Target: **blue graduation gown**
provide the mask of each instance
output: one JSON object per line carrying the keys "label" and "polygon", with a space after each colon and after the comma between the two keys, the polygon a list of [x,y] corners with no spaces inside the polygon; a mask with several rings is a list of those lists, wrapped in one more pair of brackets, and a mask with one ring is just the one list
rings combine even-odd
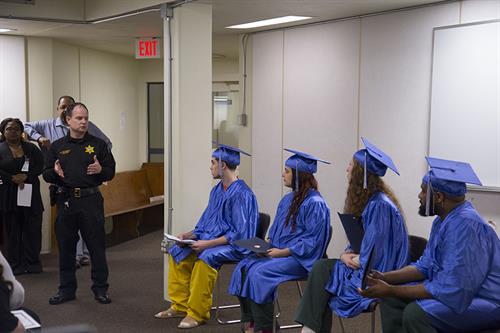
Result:
{"label": "blue graduation gown", "polygon": [[373,195],[365,206],[362,215],[362,220],[365,233],[361,246],[359,260],[362,268],[354,271],[339,260],[336,263],[329,282],[326,287],[327,291],[334,295],[329,300],[330,308],[342,317],[352,317],[357,315],[368,308],[373,299],[362,297],[357,290],[361,285],[363,271],[369,256],[370,249],[375,246],[376,250],[373,265],[373,269],[383,272],[399,269],[407,265],[409,258],[408,236],[403,217],[396,206],[385,193],[379,192]]}
{"label": "blue graduation gown", "polygon": [[[211,190],[208,205],[194,229],[194,234],[197,240],[209,240],[224,236],[227,240],[229,244],[209,248],[198,254],[198,258],[202,260],[213,268],[218,269],[224,262],[231,261],[239,261],[247,255],[249,251],[233,245],[234,241],[241,239],[246,239],[255,237],[258,225],[258,208],[256,198],[252,191],[243,180],[238,180],[234,182],[224,191],[222,182],[220,182]],[[177,264],[187,257],[192,251],[190,247],[180,247],[175,245],[168,250]]]}
{"label": "blue graduation gown", "polygon": [[454,332],[500,328],[500,241],[494,230],[480,216],[470,202],[466,201],[448,214],[443,221],[438,217],[434,220],[429,241],[423,255],[417,262],[412,264],[425,276],[424,287],[434,298],[417,300],[417,302],[431,319],[433,326],[441,331]]}
{"label": "blue graduation gown", "polygon": [[[238,264],[233,272],[229,288],[230,294],[242,297],[248,297],[258,304],[271,303],[274,299],[277,286],[283,282],[306,277],[316,260],[320,259],[325,252],[330,235],[330,210],[319,192],[311,190],[306,196],[298,211],[296,221],[296,229],[292,232],[291,223],[285,226],[286,218],[293,199],[293,192],[284,196],[278,206],[274,222],[269,232],[269,237],[272,247],[281,249],[289,248],[292,254],[288,257],[278,258],[261,257],[254,255],[247,257]],[[246,271],[246,278],[242,282],[242,270]]]}

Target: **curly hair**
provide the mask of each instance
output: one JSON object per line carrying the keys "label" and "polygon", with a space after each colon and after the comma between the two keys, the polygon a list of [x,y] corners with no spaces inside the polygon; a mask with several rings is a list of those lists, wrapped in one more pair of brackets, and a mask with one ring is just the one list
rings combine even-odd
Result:
{"label": "curly hair", "polygon": [[299,189],[297,190],[295,189],[296,183],[296,170],[292,168],[292,188],[294,191],[294,196],[287,215],[285,226],[291,223],[292,231],[295,231],[296,225],[296,219],[298,211],[302,203],[309,192],[310,189],[318,191],[318,184],[313,174],[299,171],[298,173],[299,181]]}
{"label": "curly hair", "polygon": [[19,127],[21,131],[21,133],[24,132],[24,128],[23,124],[21,120],[17,118],[5,118],[0,124],[0,142],[1,142],[5,141],[5,137],[4,132],[5,134],[5,129],[7,126],[9,122],[13,122],[17,124]]}
{"label": "curly hair", "polygon": [[364,171],[363,166],[354,158],[353,158],[351,175],[348,186],[344,209],[344,213],[352,214],[358,217],[360,217],[369,199],[377,192],[382,192],[386,194],[396,206],[403,216],[403,212],[399,202],[391,188],[382,180],[382,178],[368,170],[367,173],[367,189],[363,189]]}

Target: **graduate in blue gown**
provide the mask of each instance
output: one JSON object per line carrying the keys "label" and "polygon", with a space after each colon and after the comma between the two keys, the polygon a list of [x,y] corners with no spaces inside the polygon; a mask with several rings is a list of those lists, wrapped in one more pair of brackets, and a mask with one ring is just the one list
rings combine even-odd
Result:
{"label": "graduate in blue gown", "polygon": [[351,214],[361,219],[364,231],[364,235],[359,253],[354,253],[349,245],[339,259],[323,259],[316,263],[309,277],[307,285],[296,315],[295,320],[304,326],[303,332],[330,332],[332,325],[332,311],[343,317],[351,317],[357,315],[369,307],[374,300],[360,296],[357,290],[361,285],[364,270],[371,248],[376,247],[373,265],[377,270],[386,271],[396,269],[407,265],[409,256],[408,237],[403,215],[399,203],[391,189],[384,182],[381,177],[385,175],[388,168],[399,174],[397,169],[390,157],[367,140],[362,138],[365,148],[356,152],[347,169],[348,186],[344,209],[344,213]]}
{"label": "graduate in blue gown", "polygon": [[267,332],[272,330],[273,310],[273,305],[278,285],[283,282],[303,278],[307,276],[315,261],[324,255],[330,235],[330,209],[318,191],[317,183],[313,175],[317,170],[317,161],[328,163],[308,154],[286,149],[295,154],[286,161],[283,176],[284,185],[295,190],[283,197],[278,206],[274,222],[269,232],[269,240],[271,247],[264,256],[252,255],[241,261],[234,270],[229,287],[229,293],[238,296],[241,304],[242,322],[249,323],[247,331],[258,331]]}
{"label": "graduate in blue gown", "polygon": [[431,169],[424,177],[419,196],[420,204],[419,213],[424,216],[437,216],[434,220],[428,244],[421,258],[416,262],[397,271],[384,273],[374,272],[369,282],[370,287],[361,293],[369,297],[384,297],[381,307],[382,322],[385,333],[398,332],[466,332],[500,328],[500,242],[493,228],[484,221],[469,201],[465,200],[466,183],[481,185],[480,181],[468,163],[432,158],[426,158]]}
{"label": "graduate in blue gown", "polygon": [[169,263],[168,292],[173,304],[169,309],[156,314],[157,318],[185,317],[177,327],[182,328],[193,328],[209,320],[212,301],[213,287],[218,274],[218,270],[224,262],[239,261],[247,255],[248,251],[233,244],[237,240],[255,237],[258,225],[258,208],[256,198],[254,194],[244,181],[237,178],[236,168],[240,163],[240,153],[248,154],[236,148],[224,145],[220,145],[212,154],[211,171],[213,178],[221,180],[211,191],[207,207],[193,230],[177,236],[181,239],[190,239],[195,240],[194,244],[188,246],[182,243],[177,243],[169,249]]}

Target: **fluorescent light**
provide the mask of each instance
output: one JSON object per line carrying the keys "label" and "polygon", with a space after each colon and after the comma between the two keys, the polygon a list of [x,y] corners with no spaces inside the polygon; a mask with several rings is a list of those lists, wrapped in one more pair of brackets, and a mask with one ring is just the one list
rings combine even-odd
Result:
{"label": "fluorescent light", "polygon": [[14,31],[12,29],[6,28],[0,28],[0,33],[9,32],[10,31]]}
{"label": "fluorescent light", "polygon": [[292,22],[309,19],[312,17],[300,16],[282,16],[284,17],[280,17],[269,19],[253,22],[236,25],[226,27],[226,28],[233,29],[249,29],[259,27],[279,24]]}

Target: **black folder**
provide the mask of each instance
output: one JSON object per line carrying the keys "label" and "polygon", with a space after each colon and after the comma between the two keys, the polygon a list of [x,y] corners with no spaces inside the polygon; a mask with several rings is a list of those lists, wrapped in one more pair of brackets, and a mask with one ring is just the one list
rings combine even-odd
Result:
{"label": "black folder", "polygon": [[360,253],[361,245],[363,239],[364,233],[363,225],[362,224],[361,219],[351,214],[346,214],[338,213],[340,219],[348,239],[353,252],[358,254]]}
{"label": "black folder", "polygon": [[249,250],[256,253],[265,253],[270,249],[271,245],[267,242],[257,237],[253,237],[255,238],[234,241],[236,242],[233,243],[238,246]]}
{"label": "black folder", "polygon": [[369,254],[367,262],[364,268],[361,287],[362,290],[366,289],[367,285],[367,277],[370,273],[371,272],[373,267],[373,263],[375,259],[375,246],[372,246],[372,247]]}

